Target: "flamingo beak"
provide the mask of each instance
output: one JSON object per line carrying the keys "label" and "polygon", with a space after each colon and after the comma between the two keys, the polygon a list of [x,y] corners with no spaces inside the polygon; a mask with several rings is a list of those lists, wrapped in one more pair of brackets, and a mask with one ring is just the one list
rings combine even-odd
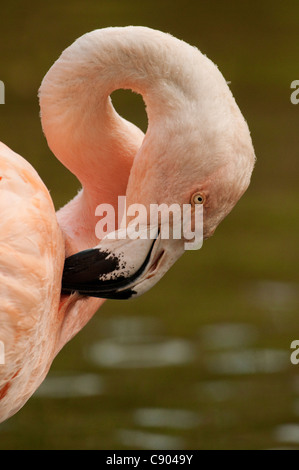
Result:
{"label": "flamingo beak", "polygon": [[84,296],[112,299],[126,299],[139,296],[150,289],[169,269],[184,251],[181,243],[177,240],[162,240],[158,227],[151,238],[138,239],[124,238],[113,238],[113,234],[121,235],[121,230],[108,234],[97,247],[82,251],[66,258],[64,268],[62,280],[62,294],[70,294],[74,292]]}

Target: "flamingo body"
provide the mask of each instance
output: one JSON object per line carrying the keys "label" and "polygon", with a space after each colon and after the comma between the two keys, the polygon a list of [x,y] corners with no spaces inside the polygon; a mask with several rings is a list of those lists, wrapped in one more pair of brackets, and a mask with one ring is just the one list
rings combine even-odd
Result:
{"label": "flamingo body", "polygon": [[36,172],[30,164],[3,144],[0,144],[0,212],[1,216],[0,235],[0,339],[4,344],[5,364],[0,366],[0,416],[5,419],[9,415],[15,413],[43,380],[52,361],[58,322],[57,314],[60,297],[60,285],[64,259],[64,246],[62,234],[58,224],[51,198],[47,189]]}

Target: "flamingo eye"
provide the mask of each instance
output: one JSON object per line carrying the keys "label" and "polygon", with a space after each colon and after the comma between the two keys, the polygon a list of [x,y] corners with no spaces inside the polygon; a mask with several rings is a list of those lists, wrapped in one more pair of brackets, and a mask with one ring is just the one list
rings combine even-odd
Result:
{"label": "flamingo eye", "polygon": [[204,204],[205,200],[205,197],[203,193],[198,192],[194,194],[193,194],[191,198],[191,204],[194,205],[200,204]]}

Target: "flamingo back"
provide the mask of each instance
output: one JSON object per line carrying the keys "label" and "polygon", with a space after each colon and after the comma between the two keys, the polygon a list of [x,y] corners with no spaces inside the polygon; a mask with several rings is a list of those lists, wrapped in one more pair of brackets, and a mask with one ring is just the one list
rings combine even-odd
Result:
{"label": "flamingo back", "polygon": [[59,328],[58,310],[60,297],[61,277],[64,260],[64,243],[62,234],[57,222],[54,207],[48,191],[37,173],[27,161],[0,142],[0,314],[0,342],[2,354],[0,364],[0,422],[6,419],[22,407],[45,377],[53,358],[53,352]]}

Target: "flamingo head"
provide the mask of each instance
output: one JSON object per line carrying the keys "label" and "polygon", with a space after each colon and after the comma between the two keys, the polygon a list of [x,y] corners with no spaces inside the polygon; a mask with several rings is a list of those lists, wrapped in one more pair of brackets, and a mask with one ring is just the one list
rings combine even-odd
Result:
{"label": "flamingo head", "polygon": [[202,112],[187,111],[177,119],[155,120],[154,124],[150,125],[142,145],[135,158],[129,178],[126,195],[127,211],[123,219],[122,228],[105,236],[99,245],[94,248],[75,254],[66,259],[62,283],[62,292],[66,294],[75,291],[84,296],[118,299],[124,299],[140,295],[150,289],[168,270],[186,249],[200,248],[203,240],[209,238],[223,219],[231,210],[248,187],[255,159],[252,143],[247,125],[234,100],[229,94],[229,102],[216,114],[217,119],[211,120],[211,113],[206,118]]}

